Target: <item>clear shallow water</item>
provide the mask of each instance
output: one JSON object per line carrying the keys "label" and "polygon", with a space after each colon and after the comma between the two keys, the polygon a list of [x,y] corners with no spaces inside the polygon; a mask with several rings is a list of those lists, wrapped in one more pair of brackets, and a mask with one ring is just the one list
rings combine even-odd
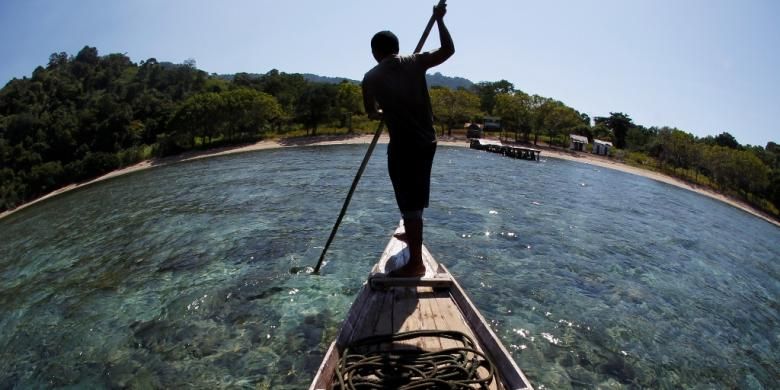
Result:
{"label": "clear shallow water", "polygon": [[[366,147],[362,145],[287,149],[219,157],[139,172],[65,194],[0,220],[0,387],[190,387],[305,388],[370,268],[378,258],[398,218],[385,168],[384,147],[377,149],[330,251],[322,276],[290,275],[289,268],[315,264]],[[432,253],[456,275],[537,388],[777,388],[780,335],[780,228],[705,197],[633,175],[554,159],[533,163],[470,150],[443,147],[437,152],[431,206],[427,211],[426,242]]]}

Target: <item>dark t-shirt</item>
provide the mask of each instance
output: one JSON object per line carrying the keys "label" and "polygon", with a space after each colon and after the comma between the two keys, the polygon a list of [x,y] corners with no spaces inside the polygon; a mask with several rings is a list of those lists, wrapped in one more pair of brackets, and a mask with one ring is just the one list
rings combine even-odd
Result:
{"label": "dark t-shirt", "polygon": [[371,93],[383,111],[383,118],[388,128],[390,135],[390,148],[405,149],[411,147],[418,147],[430,145],[436,142],[435,131],[433,127],[433,115],[425,75],[427,69],[423,64],[422,56],[429,55],[428,53],[405,56],[394,56],[386,58],[369,71],[363,79],[363,88]]}

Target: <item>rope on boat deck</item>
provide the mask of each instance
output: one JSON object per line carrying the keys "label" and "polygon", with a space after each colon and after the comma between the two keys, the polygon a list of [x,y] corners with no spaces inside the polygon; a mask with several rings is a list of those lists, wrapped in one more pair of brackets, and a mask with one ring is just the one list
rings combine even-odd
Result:
{"label": "rope on boat deck", "polygon": [[[495,377],[496,368],[486,355],[476,349],[475,342],[467,335],[458,331],[422,330],[372,336],[353,342],[345,348],[336,370],[333,389],[344,390],[371,389],[397,389],[401,390],[424,389],[488,389]],[[418,349],[382,350],[381,345],[422,337],[432,337],[445,338],[461,342],[465,346],[430,352]],[[486,371],[488,376],[481,377]]]}

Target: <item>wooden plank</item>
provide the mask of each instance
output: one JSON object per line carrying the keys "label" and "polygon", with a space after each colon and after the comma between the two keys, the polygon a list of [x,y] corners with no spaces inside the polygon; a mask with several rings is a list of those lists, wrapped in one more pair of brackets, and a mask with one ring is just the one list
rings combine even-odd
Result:
{"label": "wooden plank", "polygon": [[359,291],[355,301],[348,311],[347,315],[343,323],[336,340],[337,344],[340,348],[349,343],[357,329],[361,327],[361,323],[366,316],[366,312],[371,310],[375,303],[376,296],[369,286],[364,284]]}
{"label": "wooden plank", "polygon": [[[458,331],[467,335],[477,344],[476,347],[477,350],[487,354],[485,351],[473,329],[469,327],[463,317],[461,310],[453,298],[450,291],[436,291],[436,295],[439,307],[443,315],[443,320],[446,322],[445,327],[449,330],[453,330]],[[463,343],[453,340],[448,340],[449,348],[465,346]],[[500,379],[497,379],[490,384],[489,389],[494,390],[502,388],[499,383]],[[482,378],[488,377],[489,373],[487,369],[480,368],[479,373]],[[442,344],[446,343],[442,340]]]}
{"label": "wooden plank", "polygon": [[[463,317],[460,309],[454,301],[450,291],[437,291],[435,293],[442,315],[442,319],[445,323],[444,327],[450,330],[458,331],[467,335],[477,344],[476,349],[484,353],[484,351],[472,329],[469,328]],[[442,341],[443,346],[446,342],[448,348],[461,347],[465,345],[461,342],[453,340]],[[489,385],[489,389],[493,390],[501,388],[498,379]],[[488,377],[489,373],[486,369],[480,369],[479,373],[481,377]]]}
{"label": "wooden plank", "polygon": [[323,359],[323,363],[318,371],[314,381],[310,390],[319,389],[330,389],[335,369],[344,347],[349,344],[364,327],[365,321],[375,317],[376,305],[379,295],[370,289],[368,285],[364,284],[359,291],[355,301],[350,308],[335,341],[330,346]]}
{"label": "wooden plank", "polygon": [[[474,334],[468,327],[462,317],[459,310],[456,306],[450,295],[449,289],[447,290],[434,290],[436,309],[440,315],[440,319],[436,323],[441,324],[439,328],[445,330],[449,330],[458,331],[474,338]],[[463,346],[463,344],[452,340],[457,346]]]}
{"label": "wooden plank", "polygon": [[385,273],[388,271],[388,262],[397,255],[403,252],[406,244],[394,237],[395,234],[406,232],[405,231],[402,223],[399,223],[399,227],[394,231],[393,235],[384,250],[379,260],[372,270],[370,274]]}
{"label": "wooden plank", "polygon": [[385,294],[382,292],[372,291],[369,301],[370,302],[367,308],[363,311],[360,319],[356,324],[355,332],[348,342],[351,342],[366,337],[372,334],[379,319],[378,318],[383,308],[385,298]]}
{"label": "wooden plank", "polygon": [[388,277],[378,276],[369,279],[370,286],[375,289],[381,289],[398,286],[403,287],[421,286],[434,287],[449,287],[452,283],[450,279],[440,278],[441,277],[427,278]]}
{"label": "wooden plank", "polygon": [[[398,333],[420,330],[420,317],[416,287],[405,287],[403,288],[395,288],[395,295],[393,311],[393,329]],[[400,349],[415,349],[420,347],[419,343],[419,339],[401,340],[395,344],[395,348]]]}
{"label": "wooden plank", "polygon": [[370,298],[371,302],[371,307],[366,309],[362,314],[362,316],[356,324],[354,332],[351,338],[343,345],[338,346],[343,349],[343,347],[355,341],[375,334],[377,325],[383,309],[386,297],[385,292],[372,291]]}
{"label": "wooden plank", "polygon": [[333,381],[333,377],[340,355],[336,346],[336,342],[334,340],[330,345],[310,387],[309,390],[321,390],[330,389]]}
{"label": "wooden plank", "polygon": [[[436,299],[432,287],[418,287],[418,298],[420,302],[421,320],[422,329],[429,330],[439,330],[441,329],[437,323],[440,319],[439,314],[435,312],[433,308],[435,299]],[[450,348],[454,343],[452,340],[439,338],[439,337],[423,338],[422,348],[428,351],[437,351],[446,348]]]}
{"label": "wooden plank", "polygon": [[[368,335],[376,335],[389,334],[393,333],[393,309],[395,297],[395,289],[392,289],[381,293],[383,297],[381,306],[377,313],[375,326],[371,329],[367,328]],[[378,347],[381,350],[392,350],[392,343],[384,343]]]}

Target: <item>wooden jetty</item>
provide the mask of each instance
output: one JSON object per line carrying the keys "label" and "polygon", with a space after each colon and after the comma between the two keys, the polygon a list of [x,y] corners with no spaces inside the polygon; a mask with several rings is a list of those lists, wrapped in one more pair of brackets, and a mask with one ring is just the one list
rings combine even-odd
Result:
{"label": "wooden jetty", "polygon": [[[440,354],[452,354],[458,356],[465,351],[476,350],[469,359],[480,362],[475,370],[483,382],[455,386],[451,388],[479,388],[516,390],[533,388],[488,324],[455,279],[444,266],[437,262],[424,246],[423,256],[427,272],[423,278],[390,278],[385,276],[388,271],[400,267],[409,258],[406,244],[393,237],[358,294],[335,340],[328,349],[309,389],[315,390],[352,388],[341,383],[372,381],[370,386],[354,388],[404,388],[399,380],[422,380],[424,373],[416,371],[412,374],[393,376],[388,373],[404,371],[395,365],[409,356],[424,356]],[[374,366],[379,373],[361,376],[350,366]],[[429,382],[417,382],[414,388],[442,388],[431,384],[441,385],[442,379],[428,378]],[[465,335],[466,338],[453,337],[452,334]],[[437,368],[438,372],[445,372],[445,368]],[[400,226],[395,233],[404,231]]]}
{"label": "wooden jetty", "polygon": [[539,161],[541,153],[541,150],[532,148],[509,145],[506,145],[500,142],[486,139],[471,139],[470,148],[480,150],[489,151],[487,152],[498,153],[510,157],[521,159]]}

